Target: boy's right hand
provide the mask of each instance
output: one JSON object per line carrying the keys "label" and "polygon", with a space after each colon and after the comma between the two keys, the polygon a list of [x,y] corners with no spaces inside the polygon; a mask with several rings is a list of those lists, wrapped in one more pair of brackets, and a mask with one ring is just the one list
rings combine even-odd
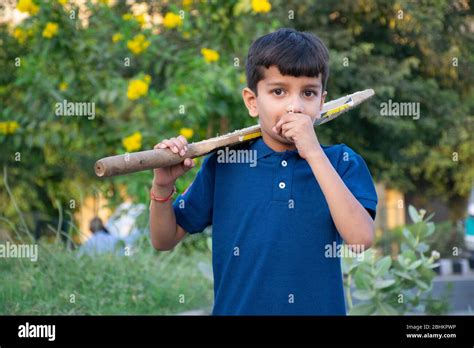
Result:
{"label": "boy's right hand", "polygon": [[[164,189],[164,191],[170,191],[166,189],[172,188],[177,178],[181,176],[193,167],[195,166],[194,160],[190,158],[186,158],[183,162],[172,166],[154,169],[154,185]],[[187,149],[188,144],[186,138],[181,135],[175,138],[166,139],[155,145],[153,149],[165,149],[167,148],[174,153],[178,153],[180,156],[184,156]]]}

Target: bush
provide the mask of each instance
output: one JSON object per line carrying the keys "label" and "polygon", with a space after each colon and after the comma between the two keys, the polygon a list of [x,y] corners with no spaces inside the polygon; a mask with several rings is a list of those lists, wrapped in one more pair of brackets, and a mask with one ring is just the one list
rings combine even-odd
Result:
{"label": "bush", "polygon": [[[437,223],[435,232],[427,238],[426,243],[430,248],[439,252],[441,258],[451,258],[454,256],[460,255],[465,248],[464,230],[462,224],[449,221],[442,221],[444,222]],[[400,249],[404,237],[402,232],[408,227],[404,226],[400,226],[392,230],[384,232],[376,241],[375,246],[385,255],[396,255]],[[413,226],[409,226],[408,228],[413,228]]]}
{"label": "bush", "polygon": [[[432,300],[423,299],[421,295],[426,293],[432,289],[432,282],[435,275],[433,269],[439,265],[434,261],[439,257],[439,253],[433,250],[430,254],[430,248],[426,241],[435,232],[435,226],[433,222],[429,222],[430,216],[424,220],[425,210],[418,211],[410,205],[409,212],[414,224],[402,230],[401,252],[393,259],[390,255],[383,257],[372,249],[367,251],[359,258],[350,257],[343,259],[343,268],[345,275],[345,285],[350,315],[368,315],[372,314],[387,315],[403,314],[416,310],[426,311],[427,303],[432,308]],[[353,306],[352,297],[361,302]],[[355,291],[351,293],[351,287],[355,287]],[[439,306],[438,311],[444,308]]]}

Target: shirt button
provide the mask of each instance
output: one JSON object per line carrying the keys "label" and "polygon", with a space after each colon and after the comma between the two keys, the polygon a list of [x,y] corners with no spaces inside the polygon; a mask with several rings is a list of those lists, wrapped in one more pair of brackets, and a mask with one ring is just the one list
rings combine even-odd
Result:
{"label": "shirt button", "polygon": [[287,161],[283,160],[281,163],[282,166],[285,167],[287,166]]}
{"label": "shirt button", "polygon": [[284,182],[280,182],[279,184],[279,188],[282,189],[283,189],[287,186],[286,185]]}

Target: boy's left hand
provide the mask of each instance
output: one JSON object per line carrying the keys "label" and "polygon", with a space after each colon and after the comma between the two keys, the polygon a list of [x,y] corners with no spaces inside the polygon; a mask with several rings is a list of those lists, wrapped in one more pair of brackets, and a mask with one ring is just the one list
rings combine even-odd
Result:
{"label": "boy's left hand", "polygon": [[281,135],[291,141],[294,142],[299,154],[301,158],[307,159],[312,154],[322,150],[321,148],[314,129],[313,121],[309,115],[298,113],[287,113],[281,117],[281,118],[272,129],[275,132]]}

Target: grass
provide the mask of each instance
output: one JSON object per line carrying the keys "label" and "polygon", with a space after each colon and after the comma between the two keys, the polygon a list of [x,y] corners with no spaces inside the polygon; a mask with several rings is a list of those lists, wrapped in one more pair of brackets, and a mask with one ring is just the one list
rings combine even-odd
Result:
{"label": "grass", "polygon": [[193,309],[202,309],[211,310],[213,298],[212,282],[205,278],[198,268],[199,262],[210,263],[211,255],[208,250],[194,250],[190,252],[185,246],[179,245],[171,252],[155,252],[149,243],[148,237],[144,236],[139,242],[130,256],[122,256],[111,254],[79,257],[77,250],[69,250],[59,243],[39,243],[37,262],[32,262],[28,259],[3,259],[0,263],[0,315],[160,315],[173,314]]}

